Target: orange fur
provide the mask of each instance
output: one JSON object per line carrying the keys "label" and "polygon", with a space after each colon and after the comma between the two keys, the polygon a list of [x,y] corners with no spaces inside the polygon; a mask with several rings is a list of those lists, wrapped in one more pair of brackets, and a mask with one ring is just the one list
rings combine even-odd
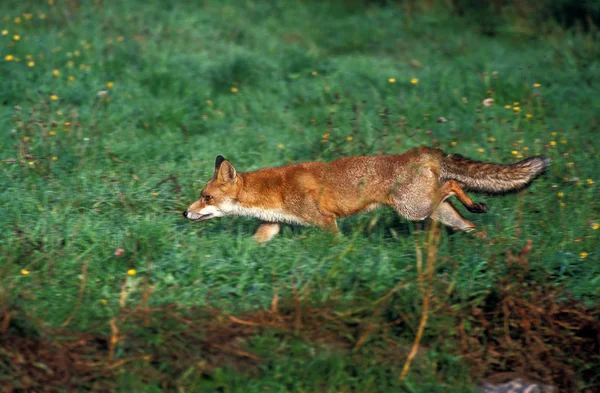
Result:
{"label": "orange fur", "polygon": [[[541,157],[534,157],[512,165],[480,163],[458,156],[444,154],[441,150],[430,148],[417,148],[403,154],[384,156],[358,156],[341,158],[331,162],[308,162],[258,170],[253,172],[238,173],[231,163],[220,156],[216,159],[214,176],[204,188],[200,197],[183,214],[191,220],[200,221],[214,217],[239,215],[259,218],[268,223],[289,223],[316,226],[337,232],[336,219],[357,214],[382,205],[391,206],[401,215],[411,220],[421,220],[430,217],[457,229],[472,230],[475,225],[462,217],[446,199],[455,195],[471,212],[482,213],[486,211],[485,205],[472,202],[460,186],[466,186],[471,190],[489,192],[505,192],[526,186],[547,167],[549,161]],[[262,225],[254,237],[260,242],[268,241],[279,232],[279,225]],[[477,178],[477,168],[484,168],[482,179]]]}

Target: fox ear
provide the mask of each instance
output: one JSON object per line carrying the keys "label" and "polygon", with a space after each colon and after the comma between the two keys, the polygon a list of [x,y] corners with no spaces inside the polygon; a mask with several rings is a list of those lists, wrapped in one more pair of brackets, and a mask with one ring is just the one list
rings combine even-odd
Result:
{"label": "fox ear", "polygon": [[233,165],[227,160],[223,160],[219,168],[215,170],[215,176],[217,180],[224,183],[231,182],[235,182],[237,178],[237,172]]}
{"label": "fox ear", "polygon": [[215,164],[215,170],[218,170],[221,165],[225,159],[223,156],[219,155],[216,157]]}

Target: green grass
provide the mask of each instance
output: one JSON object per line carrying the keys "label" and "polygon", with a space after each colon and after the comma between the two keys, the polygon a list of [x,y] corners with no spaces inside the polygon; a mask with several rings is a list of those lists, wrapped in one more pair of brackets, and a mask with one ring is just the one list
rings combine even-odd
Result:
{"label": "green grass", "polygon": [[[597,35],[558,31],[552,36],[523,36],[507,33],[491,38],[478,34],[466,21],[441,15],[407,16],[399,7],[344,7],[336,3],[235,1],[215,2],[85,2],[74,8],[59,0],[53,6],[45,2],[4,2],[0,41],[0,202],[4,210],[0,217],[0,294],[4,305],[16,307],[45,328],[57,328],[73,315],[68,328],[79,332],[110,332],[108,321],[122,313],[119,306],[124,280],[134,287],[127,301],[134,307],[151,286],[150,305],[211,306],[235,315],[269,307],[274,296],[347,310],[385,296],[398,282],[405,283],[387,307],[389,322],[401,317],[417,325],[421,305],[415,266],[415,243],[424,233],[386,209],[339,221],[342,233],[338,240],[316,229],[287,227],[270,244],[259,246],[250,238],[259,223],[247,218],[225,218],[194,225],[180,216],[211,176],[215,156],[222,153],[241,171],[308,160],[327,160],[346,155],[399,153],[416,146],[429,145],[480,160],[506,162],[541,153],[554,161],[549,171],[525,192],[501,197],[475,196],[488,205],[488,215],[468,216],[488,234],[488,240],[443,231],[438,255],[435,296],[439,303],[458,311],[481,305],[500,279],[507,274],[507,252],[517,253],[530,238],[534,243],[529,258],[531,287],[548,280],[588,306],[599,303],[600,261],[598,184],[600,49]],[[474,384],[465,360],[455,355],[452,322],[434,309],[423,339],[428,349],[405,384],[396,383],[406,350],[390,361],[376,358],[385,338],[405,346],[412,342],[415,332],[407,327],[381,332],[350,355],[294,335],[280,335],[267,329],[249,340],[245,348],[264,359],[255,375],[224,366],[204,377],[179,379],[187,391],[352,391],[463,392]],[[131,368],[119,377],[122,391],[172,391],[151,380],[137,377]],[[493,107],[483,107],[482,100],[490,96],[495,100]],[[116,248],[124,248],[123,256],[115,257]],[[137,270],[135,277],[126,277],[129,269]]]}

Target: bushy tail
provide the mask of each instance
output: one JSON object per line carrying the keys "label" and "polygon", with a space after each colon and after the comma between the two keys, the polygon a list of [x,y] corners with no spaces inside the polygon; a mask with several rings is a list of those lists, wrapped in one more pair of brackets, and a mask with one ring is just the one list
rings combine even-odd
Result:
{"label": "bushy tail", "polygon": [[551,163],[550,159],[540,156],[531,157],[515,163],[507,165],[502,164],[478,162],[458,155],[451,154],[446,156],[442,159],[442,164],[441,177],[442,181],[453,179],[460,183],[462,187],[468,190],[492,193],[502,193],[513,192],[527,187],[533,180],[544,172]]}

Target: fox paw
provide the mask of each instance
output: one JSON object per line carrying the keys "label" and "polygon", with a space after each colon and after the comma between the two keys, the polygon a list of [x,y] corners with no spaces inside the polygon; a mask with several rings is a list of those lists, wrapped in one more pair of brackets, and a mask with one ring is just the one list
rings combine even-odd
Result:
{"label": "fox paw", "polygon": [[486,213],[487,211],[487,206],[483,203],[472,203],[474,204],[470,207],[467,207],[467,211],[468,210],[473,213]]}

